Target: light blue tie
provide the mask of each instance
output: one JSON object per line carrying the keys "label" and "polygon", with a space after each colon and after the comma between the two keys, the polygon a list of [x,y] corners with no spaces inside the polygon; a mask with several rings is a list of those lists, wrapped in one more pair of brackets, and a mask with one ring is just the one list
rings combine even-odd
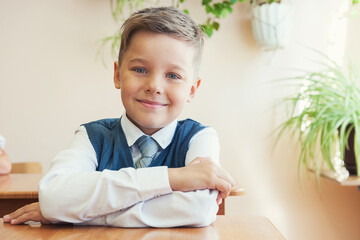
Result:
{"label": "light blue tie", "polygon": [[143,168],[149,166],[149,165],[153,159],[159,148],[159,147],[156,141],[149,136],[143,135],[143,136],[139,138],[136,142],[137,145],[142,155],[142,156],[135,164],[135,168]]}

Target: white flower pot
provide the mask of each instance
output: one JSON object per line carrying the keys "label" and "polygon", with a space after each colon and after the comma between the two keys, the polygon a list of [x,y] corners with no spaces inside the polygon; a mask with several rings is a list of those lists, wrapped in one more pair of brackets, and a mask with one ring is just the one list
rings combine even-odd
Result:
{"label": "white flower pot", "polygon": [[265,50],[274,50],[283,48],[287,45],[289,41],[291,36],[292,24],[292,15],[291,6],[286,3],[274,3],[270,4],[257,5],[252,7],[252,28],[254,37],[259,46]]}

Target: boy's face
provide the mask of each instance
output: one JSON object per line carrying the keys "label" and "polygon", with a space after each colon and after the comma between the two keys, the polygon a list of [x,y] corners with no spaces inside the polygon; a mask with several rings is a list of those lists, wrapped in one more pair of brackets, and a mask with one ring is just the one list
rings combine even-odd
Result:
{"label": "boy's face", "polygon": [[161,34],[144,31],[139,31],[132,36],[130,44],[124,55],[120,67],[116,62],[114,65],[114,81],[116,89],[121,89],[121,95],[122,101],[129,119],[146,134],[151,135],[160,129],[166,126],[180,115],[186,102],[190,102],[194,96],[200,84],[200,79],[194,79],[194,69],[193,65],[194,55],[194,48],[185,42],[171,37],[165,34]]}

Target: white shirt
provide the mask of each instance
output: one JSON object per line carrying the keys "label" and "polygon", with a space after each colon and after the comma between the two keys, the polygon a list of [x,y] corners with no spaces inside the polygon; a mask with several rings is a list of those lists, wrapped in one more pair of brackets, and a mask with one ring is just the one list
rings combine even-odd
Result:
{"label": "white shirt", "polygon": [[[76,133],[70,148],[61,152],[53,159],[49,172],[44,176],[39,185],[39,198],[41,210],[44,217],[53,222],[67,222],[92,225],[103,225],[121,227],[148,227],[203,226],[211,224],[216,218],[216,214],[218,210],[216,199],[218,192],[214,190],[201,190],[186,192],[174,191],[170,188],[167,166],[135,169],[131,168],[123,168],[117,171],[107,170],[100,172],[96,171],[97,163],[96,154],[88,137],[85,127],[81,126]],[[214,129],[208,127],[200,131],[191,139],[186,157],[186,165],[197,157],[209,157],[218,164],[219,160],[219,143],[217,134]],[[124,114],[121,120],[121,124],[135,163],[140,157],[140,152],[135,143],[138,138],[144,134]],[[152,136],[164,150],[169,144],[175,132],[177,122],[176,120],[154,134]]]}

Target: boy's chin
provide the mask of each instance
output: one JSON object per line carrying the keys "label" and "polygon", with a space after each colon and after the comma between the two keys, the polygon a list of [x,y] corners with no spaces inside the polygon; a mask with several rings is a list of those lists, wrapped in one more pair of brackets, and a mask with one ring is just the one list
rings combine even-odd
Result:
{"label": "boy's chin", "polygon": [[163,128],[159,127],[161,128],[153,127],[140,127],[140,130],[147,135],[152,135],[161,129]]}
{"label": "boy's chin", "polygon": [[163,128],[167,126],[170,122],[168,123],[159,124],[158,122],[145,121],[147,122],[142,122],[142,123],[137,125],[140,130],[141,130],[148,135],[151,135]]}

